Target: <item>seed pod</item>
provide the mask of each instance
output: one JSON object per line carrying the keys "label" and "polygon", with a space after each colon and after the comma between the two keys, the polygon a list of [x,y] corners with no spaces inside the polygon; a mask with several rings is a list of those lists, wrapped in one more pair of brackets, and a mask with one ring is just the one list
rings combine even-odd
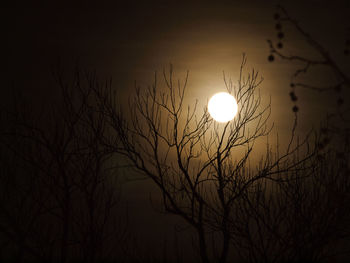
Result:
{"label": "seed pod", "polygon": [[289,93],[290,96],[292,101],[297,101],[297,97],[293,91]]}
{"label": "seed pod", "polygon": [[277,36],[279,39],[283,39],[284,37],[284,33],[283,32],[279,32],[277,35]]}
{"label": "seed pod", "polygon": [[280,19],[280,17],[279,13],[275,13],[274,16],[275,21],[276,20]]}

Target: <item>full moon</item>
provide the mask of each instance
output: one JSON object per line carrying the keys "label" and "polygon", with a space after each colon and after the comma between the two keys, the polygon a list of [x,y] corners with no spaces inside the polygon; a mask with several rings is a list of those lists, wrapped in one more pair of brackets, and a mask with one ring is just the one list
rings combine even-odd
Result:
{"label": "full moon", "polygon": [[208,105],[208,110],[210,114],[213,118],[215,120],[218,122],[227,122],[233,119],[237,113],[238,107],[237,103],[234,97],[232,96],[228,93],[224,92],[219,92],[221,93],[217,93],[210,98]]}

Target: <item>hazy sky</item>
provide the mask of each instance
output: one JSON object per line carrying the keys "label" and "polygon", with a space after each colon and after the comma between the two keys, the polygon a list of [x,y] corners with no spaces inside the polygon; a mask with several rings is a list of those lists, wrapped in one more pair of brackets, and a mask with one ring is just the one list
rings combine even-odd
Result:
{"label": "hazy sky", "polygon": [[[8,43],[5,51],[7,68],[6,83],[11,86],[13,79],[16,87],[24,90],[30,96],[44,98],[52,93],[53,88],[50,67],[60,59],[67,68],[79,60],[82,67],[96,71],[101,78],[112,77],[115,86],[120,90],[129,90],[134,84],[135,79],[139,84],[149,84],[152,80],[154,71],[160,71],[171,63],[181,79],[186,70],[190,70],[189,95],[204,101],[213,93],[223,89],[222,71],[235,79],[243,51],[248,57],[248,68],[254,68],[260,71],[265,80],[261,86],[263,96],[271,96],[273,108],[278,108],[279,115],[273,118],[283,121],[290,112],[291,103],[288,96],[289,76],[293,67],[284,62],[268,63],[266,58],[269,51],[266,38],[276,39],[273,16],[275,3],[285,4],[291,14],[319,39],[329,45],[338,46],[337,38],[345,36],[345,26],[349,9],[344,1],[333,1],[331,6],[325,1],[227,1],[216,3],[199,1],[188,3],[172,1],[144,2],[131,4],[115,4],[111,6],[86,5],[69,7],[56,5],[41,7],[20,7],[4,9],[7,28],[4,40]],[[308,52],[307,46],[286,30],[286,49]],[[312,105],[307,101],[300,100],[306,105]],[[343,51],[340,44],[339,52]]]}
{"label": "hazy sky", "polygon": [[[292,15],[322,43],[330,47],[331,55],[338,57],[342,52],[345,29],[349,24],[349,16],[350,11],[348,1],[308,1],[243,1],[206,2],[198,1],[189,3],[185,2],[169,1],[158,2],[142,1],[127,5],[118,3],[112,6],[84,5],[71,7],[56,5],[41,7],[15,7],[2,10],[5,17],[7,30],[3,34],[6,47],[4,51],[6,64],[5,81],[1,93],[4,102],[13,86],[24,92],[29,101],[45,104],[56,91],[49,68],[60,60],[68,70],[78,59],[81,67],[96,71],[100,78],[112,77],[114,85],[119,91],[127,91],[133,87],[135,79],[141,85],[151,84],[154,71],[161,71],[171,63],[181,79],[186,71],[190,71],[188,95],[205,102],[213,93],[224,90],[222,72],[236,79],[243,51],[248,57],[247,69],[258,69],[264,78],[261,88],[263,98],[268,99],[271,95],[272,103],[272,118],[279,132],[284,134],[291,128],[293,116],[291,110],[293,105],[289,98],[289,79],[294,67],[288,63],[279,61],[272,63],[267,62],[269,51],[266,39],[276,40],[273,17],[275,3],[284,4]],[[310,128],[310,121],[320,114],[328,107],[323,100],[316,100],[313,94],[306,92],[300,97],[301,113],[300,128],[304,130]],[[309,50],[299,37],[286,28],[286,50],[309,54]],[[148,204],[148,195],[139,192],[139,196],[134,196],[135,202],[131,200],[131,206],[146,197],[147,201],[141,201]],[[153,220],[154,214],[147,215],[143,214],[145,224],[157,224]],[[333,78],[320,72],[319,77],[320,82]]]}

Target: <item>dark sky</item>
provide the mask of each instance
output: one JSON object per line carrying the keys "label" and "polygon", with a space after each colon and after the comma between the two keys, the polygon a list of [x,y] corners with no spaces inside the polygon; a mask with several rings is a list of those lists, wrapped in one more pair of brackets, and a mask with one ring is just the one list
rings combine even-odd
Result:
{"label": "dark sky", "polygon": [[[269,50],[266,42],[267,38],[276,39],[273,17],[275,3],[283,3],[297,20],[318,39],[328,45],[334,45],[333,51],[343,51],[337,46],[344,35],[349,8],[345,1],[333,1],[331,5],[326,1],[228,1],[215,3],[211,2],[145,2],[141,1],[130,4],[115,4],[111,6],[88,5],[74,6],[57,5],[38,7],[20,7],[3,9],[7,27],[4,40],[6,44],[5,54],[7,67],[6,78],[6,85],[11,87],[14,80],[16,88],[23,90],[30,97],[45,99],[54,91],[50,69],[60,59],[63,65],[67,68],[78,60],[82,67],[92,70],[96,69],[100,78],[111,77],[119,90],[128,90],[134,85],[134,81],[146,85],[151,82],[154,70],[160,71],[172,63],[180,78],[186,70],[190,70],[190,82],[189,95],[204,101],[215,92],[223,89],[222,73],[223,69],[228,76],[235,78],[243,51],[248,55],[248,68],[253,67],[260,71],[265,80],[262,86],[264,96],[272,96],[273,105],[283,115],[289,113],[291,104],[286,92],[292,67],[288,63],[280,62],[269,64],[266,59]],[[286,32],[286,49],[308,52],[307,46],[297,36],[293,39],[293,32]],[[277,120],[286,118],[280,115],[273,117]],[[280,123],[282,128],[287,124]],[[307,101],[301,102],[310,105]]]}
{"label": "dark sky", "polygon": [[[267,58],[269,51],[266,39],[276,39],[273,16],[275,3],[282,3],[289,11],[291,16],[295,17],[317,39],[328,47],[334,57],[341,56],[346,26],[349,26],[349,17],[350,11],[348,1],[243,1],[207,2],[198,1],[189,3],[173,1],[141,1],[130,4],[115,4],[111,6],[88,5],[70,6],[57,5],[38,7],[21,7],[3,8],[1,13],[5,16],[4,51],[6,68],[5,79],[1,92],[2,102],[6,102],[11,89],[15,87],[23,92],[28,100],[36,104],[44,104],[50,101],[57,92],[49,69],[60,59],[63,65],[68,69],[74,65],[77,59],[82,67],[91,70],[96,70],[101,79],[111,76],[116,89],[126,91],[133,87],[135,80],[143,86],[151,83],[154,71],[160,71],[172,63],[180,78],[186,70],[190,70],[189,93],[190,98],[197,98],[203,103],[213,94],[224,89],[222,74],[223,70],[234,79],[240,64],[242,53],[245,52],[248,58],[248,68],[257,68],[265,79],[261,87],[263,98],[268,99],[271,95],[272,103],[272,118],[279,133],[287,133],[292,125],[292,104],[289,98],[289,80],[294,66],[288,63],[279,61],[268,63]],[[305,130],[310,129],[310,120],[314,120],[316,116],[324,114],[326,106],[322,100],[315,100],[312,94],[306,92],[300,101],[302,107],[300,129]],[[139,190],[129,201],[132,211],[133,205],[149,210],[148,193],[151,189],[146,182],[142,182],[131,187]],[[313,54],[297,35],[286,30],[286,51]],[[158,223],[154,221],[155,213],[141,214],[146,225]],[[320,75],[319,80],[326,81],[332,76],[315,73]],[[170,218],[159,217],[162,223],[166,222]],[[145,239],[154,232],[145,234]]]}

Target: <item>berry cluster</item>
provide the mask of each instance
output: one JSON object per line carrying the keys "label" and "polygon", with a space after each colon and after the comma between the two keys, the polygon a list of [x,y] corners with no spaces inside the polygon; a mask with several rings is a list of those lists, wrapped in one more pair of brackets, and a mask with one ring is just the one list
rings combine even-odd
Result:
{"label": "berry cluster", "polygon": [[295,93],[295,85],[294,83],[290,83],[290,86],[292,90],[289,94],[291,99],[294,103],[294,105],[292,109],[293,112],[295,113],[299,111],[299,109],[297,105],[296,104],[296,100],[297,102],[298,98]]}
{"label": "berry cluster", "polygon": [[[274,20],[276,21],[275,28],[276,32],[277,30],[277,35],[278,41],[276,46],[278,49],[282,49],[283,47],[283,42],[282,42],[285,36],[283,31],[282,30],[282,23],[281,17],[279,13],[275,13],[274,16]],[[293,101],[294,105],[292,109],[293,112],[296,113],[300,110],[296,104],[296,103],[298,99],[295,93],[295,84],[291,82],[290,86],[292,90],[289,94],[292,101]],[[274,50],[272,50],[270,55],[268,57],[268,61],[273,62],[275,58],[273,54]]]}
{"label": "berry cluster", "polygon": [[[282,30],[281,18],[279,13],[275,13],[274,16],[275,22],[276,20],[275,28],[277,32],[277,34],[278,42],[276,46],[278,49],[282,49],[283,48],[283,44],[282,40],[283,40],[285,36]],[[268,57],[268,61],[272,62],[273,60],[274,62],[274,55],[272,54],[271,53]]]}

